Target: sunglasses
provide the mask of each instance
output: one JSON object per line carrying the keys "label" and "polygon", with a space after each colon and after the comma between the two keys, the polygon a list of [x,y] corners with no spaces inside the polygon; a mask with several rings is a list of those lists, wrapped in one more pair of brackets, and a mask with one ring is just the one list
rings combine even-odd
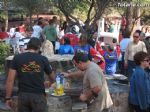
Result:
{"label": "sunglasses", "polygon": [[144,61],[149,62],[150,60],[149,59],[145,59]]}
{"label": "sunglasses", "polygon": [[132,36],[135,38],[139,38],[139,36]]}

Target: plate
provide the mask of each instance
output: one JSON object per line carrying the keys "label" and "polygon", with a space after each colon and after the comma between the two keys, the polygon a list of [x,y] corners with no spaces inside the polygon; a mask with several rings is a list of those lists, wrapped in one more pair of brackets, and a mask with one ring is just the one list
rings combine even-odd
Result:
{"label": "plate", "polygon": [[62,96],[67,95],[65,93],[61,95],[57,95],[54,93],[50,94],[53,96]]}

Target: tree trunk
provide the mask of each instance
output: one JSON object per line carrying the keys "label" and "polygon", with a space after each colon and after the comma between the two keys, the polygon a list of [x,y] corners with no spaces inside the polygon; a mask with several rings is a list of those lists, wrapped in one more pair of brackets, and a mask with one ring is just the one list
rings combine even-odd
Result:
{"label": "tree trunk", "polygon": [[138,29],[140,29],[140,25],[141,27],[140,22],[141,18],[138,18],[140,16],[141,14],[140,7],[137,7],[136,10],[136,17],[137,19],[138,17],[137,24],[136,25]]}
{"label": "tree trunk", "polygon": [[31,29],[32,25],[32,14],[30,10],[29,15],[30,22],[29,26]]}
{"label": "tree trunk", "polygon": [[133,23],[132,25],[133,19],[133,7],[131,6],[132,7],[128,7],[127,10],[126,15],[127,23],[126,30],[131,31],[132,33],[131,29],[132,31],[132,27]]}
{"label": "tree trunk", "polygon": [[5,20],[5,31],[9,30],[8,29],[8,11],[6,11],[5,14],[6,15]]}
{"label": "tree trunk", "polygon": [[7,31],[8,27],[8,0],[4,0],[4,9],[5,21],[5,31]]}

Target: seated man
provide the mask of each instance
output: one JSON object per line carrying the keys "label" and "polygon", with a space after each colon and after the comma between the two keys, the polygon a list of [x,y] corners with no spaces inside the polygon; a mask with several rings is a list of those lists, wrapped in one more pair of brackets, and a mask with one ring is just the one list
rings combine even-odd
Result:
{"label": "seated man", "polygon": [[72,46],[70,44],[70,39],[67,37],[65,37],[64,40],[64,44],[62,45],[60,45],[60,47],[58,51],[58,54],[62,54],[60,55],[65,54],[74,54],[74,50]]}

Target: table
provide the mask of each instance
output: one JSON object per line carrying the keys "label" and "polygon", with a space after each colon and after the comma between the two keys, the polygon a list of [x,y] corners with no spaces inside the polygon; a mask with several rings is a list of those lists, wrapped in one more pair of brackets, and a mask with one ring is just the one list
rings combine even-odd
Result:
{"label": "table", "polygon": [[[108,84],[109,90],[114,104],[113,104],[112,108],[109,109],[108,112],[129,112],[128,103],[128,97],[129,89],[129,85],[126,85],[114,83],[114,82],[116,82],[112,76],[111,78],[106,76],[106,77]],[[71,60],[72,60],[73,56],[71,55],[55,55],[48,58],[51,66],[53,67],[56,72],[56,73],[62,71],[66,71],[71,69],[74,70],[74,66]],[[72,86],[70,87],[72,88],[65,89],[67,96],[64,97],[69,99],[68,100],[69,101],[70,97],[72,101],[73,100],[78,99],[78,97],[80,93],[82,90],[82,81],[77,79],[73,79],[73,81],[70,81]],[[7,58],[6,59],[6,70],[8,70],[9,64],[7,63],[10,63],[13,57],[12,56]],[[50,96],[48,99],[53,99],[52,102],[57,102],[58,104],[58,99],[56,97],[54,98]],[[67,107],[69,108],[69,105],[72,105],[70,102]],[[56,112],[64,112],[60,110]],[[81,106],[80,104],[79,106]],[[78,108],[77,106],[76,108]],[[53,112],[52,110],[51,112]],[[63,108],[62,109],[63,111]]]}

